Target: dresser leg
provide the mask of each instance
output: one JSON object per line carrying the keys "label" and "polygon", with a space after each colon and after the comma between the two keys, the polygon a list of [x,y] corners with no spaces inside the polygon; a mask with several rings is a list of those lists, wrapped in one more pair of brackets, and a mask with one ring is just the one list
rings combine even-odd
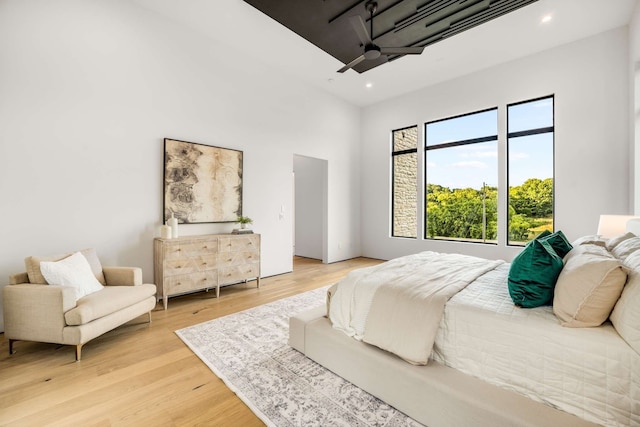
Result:
{"label": "dresser leg", "polygon": [[167,310],[168,304],[168,298],[169,297],[163,296],[163,302],[164,310]]}
{"label": "dresser leg", "polygon": [[220,291],[220,287],[219,283],[216,287],[216,298],[219,298]]}

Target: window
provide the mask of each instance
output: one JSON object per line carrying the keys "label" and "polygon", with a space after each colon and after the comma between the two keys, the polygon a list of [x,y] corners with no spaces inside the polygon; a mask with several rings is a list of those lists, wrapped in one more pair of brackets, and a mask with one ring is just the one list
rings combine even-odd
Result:
{"label": "window", "polygon": [[546,229],[553,232],[554,156],[554,97],[551,96],[507,105],[508,151],[508,245],[522,245]]}
{"label": "window", "polygon": [[418,193],[417,182],[417,143],[418,137],[417,126],[392,131],[392,158],[393,164],[392,177],[392,237],[417,238],[417,197]]}
{"label": "window", "polygon": [[469,241],[489,243],[497,243],[497,199],[498,163],[497,108],[491,109],[432,122],[425,124],[425,137],[426,211],[425,238]]}
{"label": "window", "polygon": [[[424,189],[420,186],[418,178],[418,126],[413,126],[392,131],[392,192],[391,197],[392,213],[391,236],[417,239],[420,220],[424,226],[423,238],[429,239],[449,240],[498,244],[498,192],[506,202],[507,210],[499,212],[507,226],[505,240],[508,245],[523,245],[545,230],[554,232],[554,95],[507,104],[506,111],[506,141],[502,147],[506,147],[506,165],[498,163],[498,107],[430,122],[424,124]],[[424,194],[424,207],[420,214],[418,199],[418,194]],[[498,170],[507,184],[498,190]]]}

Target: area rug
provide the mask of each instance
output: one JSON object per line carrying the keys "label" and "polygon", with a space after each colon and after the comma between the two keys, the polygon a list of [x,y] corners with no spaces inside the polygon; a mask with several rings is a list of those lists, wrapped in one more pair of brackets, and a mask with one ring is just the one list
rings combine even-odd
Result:
{"label": "area rug", "polygon": [[288,345],[288,318],[301,311],[324,303],[326,292],[325,287],[176,331],[176,333],[203,362],[268,426],[373,426],[388,427],[421,425],[404,414],[355,386],[309,359]]}

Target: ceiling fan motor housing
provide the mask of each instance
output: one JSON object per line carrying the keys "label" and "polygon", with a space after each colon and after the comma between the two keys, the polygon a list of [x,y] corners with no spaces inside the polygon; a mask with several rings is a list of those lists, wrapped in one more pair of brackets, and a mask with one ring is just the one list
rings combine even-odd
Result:
{"label": "ceiling fan motor housing", "polygon": [[381,51],[379,47],[373,44],[365,46],[364,56],[366,60],[371,60],[379,58],[381,55]]}

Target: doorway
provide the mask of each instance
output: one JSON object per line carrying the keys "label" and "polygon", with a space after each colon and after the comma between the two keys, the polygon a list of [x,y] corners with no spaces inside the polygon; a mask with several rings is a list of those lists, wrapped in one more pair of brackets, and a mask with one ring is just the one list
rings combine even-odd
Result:
{"label": "doorway", "polygon": [[310,157],[294,154],[293,165],[294,178],[293,183],[294,205],[293,225],[294,245],[293,252],[294,256],[317,259],[326,264],[327,256],[327,239],[328,161]]}

